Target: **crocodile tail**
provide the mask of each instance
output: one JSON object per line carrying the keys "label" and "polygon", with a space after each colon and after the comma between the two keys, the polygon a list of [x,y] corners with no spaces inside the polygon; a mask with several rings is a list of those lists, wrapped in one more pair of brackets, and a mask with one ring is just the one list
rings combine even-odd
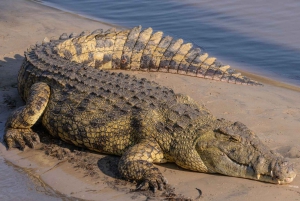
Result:
{"label": "crocodile tail", "polygon": [[78,36],[73,33],[71,35],[63,34],[59,37],[59,42],[56,46],[57,52],[60,56],[79,63],[85,63],[94,68],[101,69],[116,69],[165,72],[170,73],[180,74],[238,84],[260,86],[262,84],[246,77],[235,71],[228,65],[224,65],[215,58],[210,56],[198,47],[193,47],[193,43],[184,43],[183,39],[174,39],[170,36],[163,36],[163,32],[160,31],[153,33],[152,27],[142,30],[141,25],[132,29],[116,31],[115,29],[110,29],[104,32],[103,30],[96,30],[90,34],[87,32],[83,32]]}

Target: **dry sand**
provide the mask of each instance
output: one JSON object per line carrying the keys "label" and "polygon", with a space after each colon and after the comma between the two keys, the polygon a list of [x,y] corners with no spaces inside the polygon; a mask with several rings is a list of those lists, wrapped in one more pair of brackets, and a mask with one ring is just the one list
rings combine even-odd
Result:
{"label": "dry sand", "polygon": [[[254,131],[266,145],[275,150],[295,163],[296,170],[300,173],[300,147],[299,143],[300,121],[300,89],[293,86],[293,90],[280,87],[282,84],[275,81],[270,82],[263,79],[265,87],[254,87],[234,85],[191,77],[170,74],[131,72],[139,77],[146,77],[168,87],[173,88],[175,92],[187,94],[200,103],[205,105],[215,116],[235,121],[241,121]],[[79,33],[83,30],[93,30],[99,28],[108,29],[111,25],[91,20],[75,15],[47,7],[26,0],[8,0],[0,2],[0,138],[3,138],[5,121],[15,106],[24,105],[17,93],[16,85],[17,81],[17,73],[23,58],[23,53],[29,46],[37,41],[42,41],[44,37],[57,36],[64,32],[68,33],[75,32]],[[91,200],[155,200],[162,199],[159,194],[155,195],[129,191],[135,187],[131,183],[120,180],[115,168],[119,157],[88,153],[84,158],[94,157],[97,176],[91,177],[88,171],[78,168],[78,164],[74,164],[45,155],[43,150],[32,150],[28,148],[23,152],[17,150],[7,151],[4,145],[0,143],[0,153],[9,161],[28,170],[31,174],[39,178],[54,189],[69,196]],[[184,170],[173,164],[167,164],[158,166],[166,177],[177,195],[181,194],[192,199],[198,199],[199,193],[197,188],[202,190],[201,200],[300,200],[300,176],[296,178],[290,185],[276,185],[249,180],[218,175],[205,174]],[[166,195],[172,197],[170,193]]]}

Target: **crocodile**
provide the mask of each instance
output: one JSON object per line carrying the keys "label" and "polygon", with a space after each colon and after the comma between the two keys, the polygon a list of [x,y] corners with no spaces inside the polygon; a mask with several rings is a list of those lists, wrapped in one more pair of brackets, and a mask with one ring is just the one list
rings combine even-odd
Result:
{"label": "crocodile", "polygon": [[137,189],[151,189],[155,191],[165,188],[167,180],[154,164],[159,163],[174,162],[179,166],[189,170],[206,173],[216,173],[230,176],[250,179],[277,184],[286,184],[292,182],[296,175],[293,165],[284,158],[266,147],[252,131],[240,122],[233,122],[214,117],[207,109],[186,95],[177,94],[171,89],[144,78],[140,79],[126,74],[113,71],[111,69],[123,69],[157,71],[178,73],[201,77],[224,80],[230,82],[253,85],[259,85],[259,83],[242,76],[230,73],[227,66],[218,66],[214,58],[209,58],[206,53],[201,53],[199,48],[191,49],[191,44],[184,44],[181,39],[173,41],[169,36],[162,38],[162,32],[153,33],[151,27],[142,31],[140,26],[129,30],[118,31],[111,29],[105,32],[98,30],[91,33],[83,32],[79,36],[63,34],[57,39],[46,40],[31,47],[25,52],[25,57],[18,75],[18,92],[26,104],[13,112],[6,122],[4,139],[9,149],[16,147],[22,150],[27,146],[33,148],[40,142],[39,135],[32,130],[32,126],[39,121],[52,136],[57,137],[68,143],[101,153],[117,155],[121,157],[118,166],[119,173],[124,179],[138,182]]}

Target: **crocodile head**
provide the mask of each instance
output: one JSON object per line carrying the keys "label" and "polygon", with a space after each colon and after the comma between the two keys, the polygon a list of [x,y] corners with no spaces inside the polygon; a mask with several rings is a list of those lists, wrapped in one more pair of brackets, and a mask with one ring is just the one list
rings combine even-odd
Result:
{"label": "crocodile head", "polygon": [[240,177],[257,180],[265,182],[280,184],[286,184],[292,182],[296,175],[296,173],[292,165],[281,156],[273,152],[264,145],[246,126],[239,122],[233,124],[219,127],[213,131],[208,129],[203,131],[201,136],[196,145],[196,149],[208,170],[208,172],[224,174],[229,176]]}

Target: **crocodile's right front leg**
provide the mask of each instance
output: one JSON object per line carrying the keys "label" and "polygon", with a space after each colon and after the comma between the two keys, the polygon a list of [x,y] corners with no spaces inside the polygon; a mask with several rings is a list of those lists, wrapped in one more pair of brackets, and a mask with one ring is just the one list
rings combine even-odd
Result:
{"label": "crocodile's right front leg", "polygon": [[138,190],[151,188],[155,193],[156,189],[162,190],[167,181],[159,170],[159,169],[154,166],[152,162],[159,163],[163,163],[168,162],[164,159],[162,151],[158,144],[154,141],[149,139],[145,139],[140,142],[127,150],[123,155],[120,160],[119,165],[119,170],[121,174],[125,179],[130,180],[141,182],[137,189]]}
{"label": "crocodile's right front leg", "polygon": [[19,108],[11,114],[6,123],[6,127],[5,131],[6,131],[4,138],[6,142],[9,149],[13,147],[18,147],[22,150],[24,150],[26,143],[29,147],[33,148],[36,143],[39,143],[39,137],[36,133],[32,131],[31,127],[35,124],[42,114],[46,107],[50,96],[50,88],[47,84],[43,83],[37,83],[32,85],[28,99],[26,102],[26,105]]}

